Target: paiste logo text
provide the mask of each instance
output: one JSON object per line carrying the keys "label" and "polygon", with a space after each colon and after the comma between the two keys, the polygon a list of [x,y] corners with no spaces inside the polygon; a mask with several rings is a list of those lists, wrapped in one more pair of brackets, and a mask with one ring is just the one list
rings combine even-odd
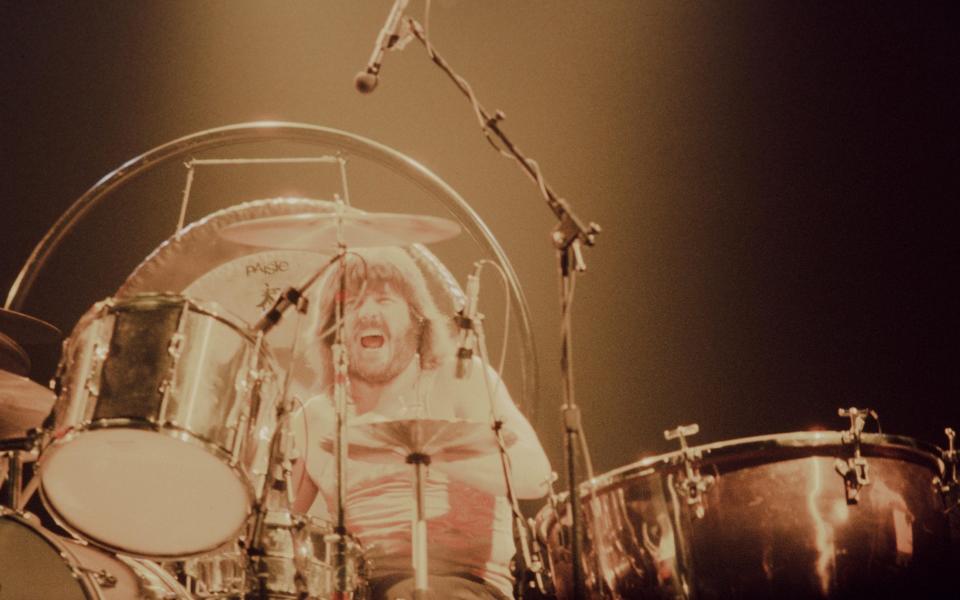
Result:
{"label": "paiste logo text", "polygon": [[247,277],[258,274],[269,275],[288,271],[290,267],[289,261],[279,259],[265,262],[258,261],[246,264],[245,273]]}

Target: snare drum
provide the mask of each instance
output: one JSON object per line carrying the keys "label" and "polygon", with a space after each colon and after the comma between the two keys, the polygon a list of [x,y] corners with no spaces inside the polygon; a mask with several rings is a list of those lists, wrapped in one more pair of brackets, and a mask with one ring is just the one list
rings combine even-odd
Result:
{"label": "snare drum", "polygon": [[344,536],[344,594],[339,596],[335,594],[337,588],[336,555],[340,536],[334,533],[330,523],[313,517],[282,512],[268,513],[264,523],[264,563],[259,569],[266,591],[271,594],[302,596],[325,600],[333,598],[351,598],[355,600],[367,598],[367,564],[360,544],[350,535]]}
{"label": "snare drum", "polygon": [[166,599],[189,599],[190,597],[174,578],[153,563],[110,554],[76,541],[57,536],[19,516],[10,513],[0,516],[0,598],[15,600],[131,600],[147,598]]}
{"label": "snare drum", "polygon": [[[599,477],[579,489],[585,531],[582,560],[588,598],[848,598],[927,597],[942,587],[958,565],[950,565],[949,531],[943,498],[931,482],[944,471],[938,449],[898,436],[863,434],[859,447],[866,466],[866,481],[849,478],[856,451],[841,432],[810,432],[757,437],[719,443],[649,458]],[[546,506],[537,517],[537,534],[548,549],[552,575],[559,599],[573,598],[568,503],[560,502],[556,507]]]}
{"label": "snare drum", "polygon": [[178,564],[180,568],[176,570],[182,575],[180,580],[193,598],[200,600],[231,600],[245,597],[249,580],[247,573],[248,559],[239,544],[234,544],[231,549],[190,559]]}
{"label": "snare drum", "polygon": [[52,413],[53,420],[38,462],[42,497],[48,510],[65,528],[106,549],[142,557],[164,558],[187,557],[212,550],[240,534],[262,483],[276,418],[277,386],[271,359],[257,338],[248,333],[239,320],[224,313],[217,305],[170,294],[149,294],[121,300],[109,299],[96,305],[82,317],[65,345],[58,377],[60,391]]}
{"label": "snare drum", "polygon": [[336,554],[339,539],[328,522],[310,516],[293,514],[285,511],[271,511],[265,515],[262,526],[262,551],[250,559],[239,542],[231,550],[185,560],[179,570],[183,575],[182,583],[195,599],[224,600],[244,597],[267,598],[308,598],[312,600],[365,600],[368,596],[368,564],[361,546],[352,536],[345,536],[345,593],[336,595]]}

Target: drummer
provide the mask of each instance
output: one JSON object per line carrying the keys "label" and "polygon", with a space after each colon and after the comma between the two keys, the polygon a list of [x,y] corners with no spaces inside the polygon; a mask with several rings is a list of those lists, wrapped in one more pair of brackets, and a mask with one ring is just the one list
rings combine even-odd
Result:
{"label": "drummer", "polygon": [[[378,248],[352,252],[347,261],[344,342],[349,360],[348,423],[352,426],[376,421],[419,418],[467,420],[490,424],[490,406],[482,365],[476,357],[467,377],[458,380],[451,319],[440,312],[432,299],[423,274],[409,254],[400,248]],[[428,528],[429,588],[435,598],[503,599],[513,597],[509,562],[514,553],[511,516],[500,457],[496,452],[475,458],[451,462],[435,459],[428,469],[424,493]],[[404,463],[386,464],[351,460],[347,462],[345,508],[347,530],[361,541],[374,568],[370,581],[374,600],[412,598],[414,585],[411,551],[411,523],[414,501],[413,467]],[[320,440],[334,437],[332,363],[335,286],[331,278],[311,302],[305,355],[316,372],[315,395],[305,402],[305,424],[301,423],[297,437],[306,460],[296,460],[293,481],[299,486],[293,510],[333,521],[336,510],[336,470],[334,456],[320,448]],[[517,498],[543,497],[551,467],[532,427],[512,401],[502,381],[489,369],[496,408],[508,434],[517,438],[508,451]]]}

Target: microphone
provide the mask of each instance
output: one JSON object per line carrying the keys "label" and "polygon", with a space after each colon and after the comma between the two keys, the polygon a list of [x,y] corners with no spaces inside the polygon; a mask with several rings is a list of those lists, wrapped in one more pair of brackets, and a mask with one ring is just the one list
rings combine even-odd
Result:
{"label": "microphone", "polygon": [[362,93],[371,93],[377,85],[380,71],[385,51],[394,48],[400,37],[398,30],[403,13],[410,0],[395,0],[392,8],[377,39],[365,71],[361,71],[356,75],[354,83],[357,90]]}
{"label": "microphone", "polygon": [[479,275],[482,267],[482,263],[476,263],[474,272],[467,277],[465,294],[466,298],[464,306],[458,313],[455,319],[460,329],[459,335],[455,376],[458,380],[469,376],[472,367],[473,347],[472,340],[476,321],[478,317],[477,309],[480,283]]}

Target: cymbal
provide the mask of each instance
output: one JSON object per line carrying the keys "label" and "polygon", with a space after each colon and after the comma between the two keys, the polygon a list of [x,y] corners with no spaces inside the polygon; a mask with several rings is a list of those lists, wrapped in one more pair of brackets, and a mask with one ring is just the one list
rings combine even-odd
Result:
{"label": "cymbal", "polygon": [[[218,233],[227,240],[255,246],[332,253],[336,251],[338,236],[338,215],[330,213],[304,213],[262,218],[238,223],[224,228]],[[423,215],[357,212],[342,214],[342,240],[346,246],[355,248],[362,247],[403,246],[415,243],[432,243],[455,237],[462,230],[456,222],[443,218]]]}
{"label": "cymbal", "polygon": [[[347,429],[347,453],[350,458],[367,462],[405,464],[408,455],[416,453],[428,455],[432,462],[453,462],[494,453],[499,450],[490,424],[463,420],[425,419],[406,419],[382,421],[350,425]],[[516,435],[503,429],[504,440],[508,448],[517,440]],[[321,447],[333,453],[333,439],[321,440]]]}
{"label": "cymbal", "polygon": [[25,436],[27,430],[41,425],[53,406],[55,399],[53,391],[27,378],[0,370],[0,439]]}
{"label": "cymbal", "polygon": [[15,341],[0,331],[0,371],[5,371],[19,375],[28,375],[31,363],[28,355],[24,349]]}
{"label": "cymbal", "polygon": [[62,336],[61,331],[51,324],[26,314],[0,307],[0,332],[5,334],[20,344],[45,344],[58,342]]}

